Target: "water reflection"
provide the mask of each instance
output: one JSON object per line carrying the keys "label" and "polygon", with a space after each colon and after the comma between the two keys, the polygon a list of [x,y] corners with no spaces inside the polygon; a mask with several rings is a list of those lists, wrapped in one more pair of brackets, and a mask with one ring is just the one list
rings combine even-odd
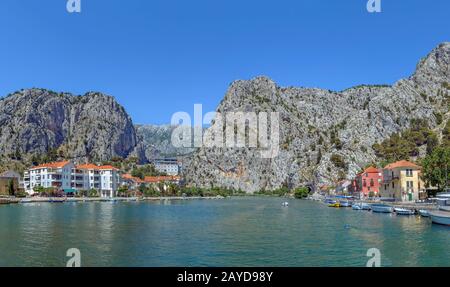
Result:
{"label": "water reflection", "polygon": [[289,200],[289,207],[284,207],[280,204],[287,199],[275,198],[235,198],[222,200],[162,201],[135,203],[119,203],[97,202],[54,204],[35,204],[0,207],[0,266],[64,266],[66,250],[73,247],[81,249],[83,266],[306,266],[364,266],[367,261],[366,253],[369,248],[377,247],[382,252],[382,266],[450,266],[450,255],[447,249],[450,238],[450,231],[448,227],[435,226],[423,218],[373,213],[348,209],[333,209],[319,203],[307,201]]}

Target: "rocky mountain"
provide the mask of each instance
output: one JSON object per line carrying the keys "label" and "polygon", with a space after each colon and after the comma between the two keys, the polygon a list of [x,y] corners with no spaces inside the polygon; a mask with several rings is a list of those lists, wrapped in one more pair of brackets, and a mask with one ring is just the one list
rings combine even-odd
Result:
{"label": "rocky mountain", "polygon": [[136,132],[140,140],[143,144],[144,149],[146,158],[150,160],[157,158],[170,158],[184,156],[188,155],[196,150],[193,148],[178,148],[173,146],[171,142],[171,137],[173,130],[177,127],[169,125],[135,125]]}
{"label": "rocky mountain", "polygon": [[377,160],[372,145],[381,142],[392,134],[408,128],[412,119],[425,119],[433,129],[437,127],[437,118],[449,119],[450,91],[450,43],[446,42],[441,44],[418,63],[416,70],[409,78],[399,80],[391,86],[362,85],[342,91],[332,91],[315,88],[280,87],[267,77],[260,77],[247,81],[236,81],[232,83],[224,98],[216,110],[223,114],[230,112],[279,112],[280,143],[278,156],[271,158],[262,158],[257,148],[212,148],[202,147],[184,162],[184,175],[188,185],[205,187],[216,186],[239,189],[249,192],[275,189],[283,186],[294,187],[306,184],[331,184],[340,179],[353,177],[363,166]]}
{"label": "rocky mountain", "polygon": [[124,158],[133,155],[145,160],[144,151],[138,141],[135,128],[130,117],[122,106],[118,104],[114,98],[100,93],[88,93],[82,96],[76,96],[66,93],[57,93],[43,89],[27,89],[13,93],[0,100],[0,154],[5,158],[24,160],[34,155],[44,155],[50,152],[56,153],[58,157],[82,160],[108,160],[114,157],[120,157]]}

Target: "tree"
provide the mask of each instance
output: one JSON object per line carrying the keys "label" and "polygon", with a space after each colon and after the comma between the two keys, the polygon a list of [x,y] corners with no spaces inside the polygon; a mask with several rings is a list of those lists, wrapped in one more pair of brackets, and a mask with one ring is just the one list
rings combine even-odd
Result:
{"label": "tree", "polygon": [[95,189],[91,189],[89,192],[89,197],[98,197],[99,195],[97,190]]}
{"label": "tree", "polygon": [[305,187],[301,187],[294,190],[294,197],[300,199],[305,198],[307,197],[309,193],[309,189]]}
{"label": "tree", "polygon": [[426,152],[427,150],[427,155],[430,155],[433,151],[439,144],[439,141],[437,135],[434,133],[432,133],[428,136],[427,141],[427,147]]}
{"label": "tree", "polygon": [[450,169],[450,147],[439,147],[434,149],[432,153],[424,158],[422,162],[422,179],[426,182],[427,186],[436,186],[439,191],[443,191],[445,187],[449,185]]}
{"label": "tree", "polygon": [[128,196],[128,186],[124,185],[121,185],[118,190],[118,195],[121,196]]}
{"label": "tree", "polygon": [[13,179],[10,179],[8,183],[8,193],[11,197],[12,196],[15,194],[14,181]]}
{"label": "tree", "polygon": [[35,186],[33,189],[34,192],[40,194],[41,194],[45,191],[44,187],[40,186]]}

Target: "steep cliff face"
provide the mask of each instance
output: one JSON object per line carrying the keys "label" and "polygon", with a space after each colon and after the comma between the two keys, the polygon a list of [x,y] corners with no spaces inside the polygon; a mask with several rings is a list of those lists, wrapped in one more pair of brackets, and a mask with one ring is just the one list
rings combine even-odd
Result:
{"label": "steep cliff face", "polygon": [[372,145],[383,140],[393,133],[401,131],[409,127],[412,118],[427,119],[431,127],[436,127],[436,114],[448,118],[450,99],[450,43],[446,42],[438,46],[426,57],[420,61],[414,74],[409,78],[400,80],[391,86],[358,86],[339,92],[309,88],[285,88],[277,86],[273,81],[265,77],[260,77],[247,81],[237,81],[232,83],[217,111],[223,113],[234,111],[278,112],[280,116],[280,150],[277,157],[270,159],[261,158],[259,151],[253,148],[202,148],[194,154],[185,162],[184,175],[188,184],[201,187],[220,186],[239,189],[251,192],[263,189],[274,189],[286,185],[292,187],[308,183],[321,184],[329,184],[341,178],[349,178],[354,176],[360,168],[376,159]]}
{"label": "steep cliff face", "polygon": [[[0,100],[0,153],[5,157],[26,157],[32,155],[41,155],[56,149],[58,154],[62,157],[75,159],[106,160],[116,157],[126,157],[136,149],[138,142],[135,130],[131,119],[122,106],[117,103],[114,98],[98,93],[88,93],[82,96],[75,96],[65,93],[57,93],[42,89],[27,89],[12,94]],[[134,152],[139,156],[139,151]]]}
{"label": "steep cliff face", "polygon": [[142,144],[145,151],[145,155],[147,159],[174,157],[187,156],[195,150],[194,148],[177,148],[172,145],[171,140],[172,133],[176,127],[169,125],[136,125],[136,132]]}

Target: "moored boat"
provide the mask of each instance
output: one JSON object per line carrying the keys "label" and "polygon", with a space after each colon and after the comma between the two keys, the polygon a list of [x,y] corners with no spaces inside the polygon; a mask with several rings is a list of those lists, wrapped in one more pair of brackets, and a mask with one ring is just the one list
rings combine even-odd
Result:
{"label": "moored boat", "polygon": [[360,204],[353,204],[352,207],[353,210],[362,210],[362,208]]}
{"label": "moored boat", "polygon": [[439,206],[439,210],[442,211],[446,212],[450,212],[450,206]]}
{"label": "moored boat", "polygon": [[414,215],[415,213],[415,211],[413,210],[402,208],[394,208],[395,213],[399,215]]}
{"label": "moored boat", "polygon": [[324,203],[328,204],[332,204],[336,203],[336,201],[329,198],[328,198],[324,200]]}
{"label": "moored boat", "polygon": [[351,207],[352,205],[350,201],[344,200],[345,201],[341,201],[339,202],[341,207]]}
{"label": "moored boat", "polygon": [[329,204],[328,207],[332,207],[337,208],[341,207],[340,203],[338,202],[334,202],[336,203]]}
{"label": "moored boat", "polygon": [[450,212],[440,211],[431,211],[433,212],[429,212],[430,217],[432,222],[436,224],[445,225],[450,226]]}
{"label": "moored boat", "polygon": [[429,217],[429,211],[427,210],[419,210],[419,214],[423,217]]}
{"label": "moored boat", "polygon": [[393,208],[391,206],[384,204],[373,204],[372,203],[371,208],[373,212],[382,213],[391,213],[393,212]]}

